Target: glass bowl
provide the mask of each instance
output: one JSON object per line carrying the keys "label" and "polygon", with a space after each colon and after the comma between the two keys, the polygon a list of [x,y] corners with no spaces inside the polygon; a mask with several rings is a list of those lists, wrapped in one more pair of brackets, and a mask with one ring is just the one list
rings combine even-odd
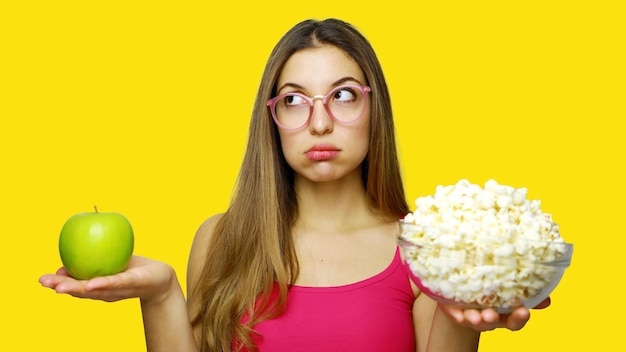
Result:
{"label": "glass bowl", "polygon": [[522,306],[529,308],[535,307],[550,295],[562,278],[565,270],[570,266],[573,250],[573,244],[563,242],[560,238],[554,241],[532,241],[519,238],[513,240],[484,236],[478,241],[463,245],[449,241],[439,241],[414,235],[425,231],[416,225],[399,221],[401,229],[398,242],[403,252],[403,261],[411,278],[422,292],[436,301],[469,309],[480,309],[491,308],[501,313],[509,313],[516,308]]}

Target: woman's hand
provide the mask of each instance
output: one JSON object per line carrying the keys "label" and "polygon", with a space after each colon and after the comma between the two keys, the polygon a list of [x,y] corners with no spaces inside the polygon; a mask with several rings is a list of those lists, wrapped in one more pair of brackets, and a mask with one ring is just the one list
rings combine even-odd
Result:
{"label": "woman's hand", "polygon": [[77,280],[71,277],[63,267],[54,274],[48,274],[40,277],[39,282],[45,287],[53,289],[58,293],[71,295],[75,297],[106,301],[111,302],[131,298],[139,298],[146,301],[157,301],[165,298],[176,279],[175,271],[168,264],[138,256],[132,256],[127,269],[123,272],[113,275],[94,278],[90,280]]}
{"label": "woman's hand", "polygon": [[[522,307],[516,309],[509,314],[499,314],[493,309],[476,310],[472,309],[464,310],[456,307],[440,304],[440,308],[448,315],[454,319],[457,323],[463,326],[469,327],[477,331],[487,331],[499,328],[505,328],[512,331],[521,330],[530,318],[530,312],[528,308]],[[550,298],[547,298],[533,309],[542,309],[550,306]]]}

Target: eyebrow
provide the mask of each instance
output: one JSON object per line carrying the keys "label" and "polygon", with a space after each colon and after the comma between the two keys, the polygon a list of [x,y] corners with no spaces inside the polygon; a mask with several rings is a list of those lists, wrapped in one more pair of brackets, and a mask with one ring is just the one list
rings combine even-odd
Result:
{"label": "eyebrow", "polygon": [[[335,87],[351,81],[355,82],[360,85],[363,85],[359,80],[355,78],[350,76],[345,76],[347,77],[343,77],[336,81],[332,83],[332,86]],[[291,87],[293,88],[302,90],[304,87],[300,85],[295,83],[288,82],[284,84],[277,90],[277,95],[282,90],[287,87]]]}

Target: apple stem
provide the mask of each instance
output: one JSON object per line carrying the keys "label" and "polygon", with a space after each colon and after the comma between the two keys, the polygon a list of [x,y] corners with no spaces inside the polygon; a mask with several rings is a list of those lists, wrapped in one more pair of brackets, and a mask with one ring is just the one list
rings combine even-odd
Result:
{"label": "apple stem", "polygon": [[94,206],[95,213],[99,213],[98,212],[97,206],[94,205]]}

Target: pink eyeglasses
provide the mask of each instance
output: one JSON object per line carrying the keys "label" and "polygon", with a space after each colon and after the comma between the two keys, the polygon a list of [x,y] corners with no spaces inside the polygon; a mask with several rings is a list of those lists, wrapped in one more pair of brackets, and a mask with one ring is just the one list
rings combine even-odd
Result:
{"label": "pink eyeglasses", "polygon": [[337,122],[345,124],[354,122],[361,118],[366,110],[367,102],[367,93],[371,91],[370,87],[357,85],[343,85],[334,88],[325,95],[318,95],[310,97],[300,93],[292,92],[279,95],[267,101],[266,105],[270,108],[272,116],[277,125],[286,130],[293,130],[301,128],[309,123],[314,110],[314,100],[321,99],[325,109],[329,116]]}

